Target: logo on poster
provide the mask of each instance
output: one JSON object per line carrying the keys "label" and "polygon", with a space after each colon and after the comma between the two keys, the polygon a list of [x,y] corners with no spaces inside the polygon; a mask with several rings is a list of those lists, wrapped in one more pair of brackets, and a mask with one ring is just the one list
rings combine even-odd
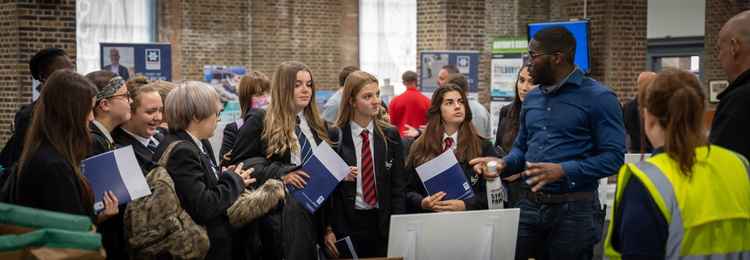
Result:
{"label": "logo on poster", "polygon": [[457,66],[459,70],[460,73],[467,74],[470,72],[470,56],[457,56]]}
{"label": "logo on poster", "polygon": [[160,70],[161,68],[161,59],[160,50],[158,49],[146,49],[145,51],[146,63],[146,70]]}

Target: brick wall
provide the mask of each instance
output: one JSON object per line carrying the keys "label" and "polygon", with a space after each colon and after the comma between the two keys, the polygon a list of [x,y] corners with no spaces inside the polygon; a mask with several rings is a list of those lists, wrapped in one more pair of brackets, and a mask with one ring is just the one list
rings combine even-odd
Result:
{"label": "brick wall", "polygon": [[29,1],[4,1],[0,6],[0,72],[4,76],[0,76],[0,144],[4,144],[10,136],[11,126],[15,113],[21,105],[29,103],[31,99],[31,77],[28,65],[30,58],[38,51],[44,48],[55,47],[63,49],[75,60],[76,47],[75,30],[76,32],[75,0],[41,1],[31,0]]}
{"label": "brick wall", "polygon": [[[616,92],[621,101],[627,101],[636,95],[636,81],[638,74],[646,68],[647,33],[647,0],[629,0],[625,1],[609,0],[588,0],[587,15],[591,22],[590,41],[591,69],[591,76],[607,85]],[[574,0],[560,0],[562,4],[560,8],[562,19],[583,18],[583,2]]]}
{"label": "brick wall", "polygon": [[705,33],[704,44],[705,44],[703,60],[701,65],[704,69],[704,91],[708,96],[708,82],[714,80],[728,80],[724,72],[719,63],[716,43],[718,39],[719,32],[722,27],[730,18],[739,13],[750,8],[750,1],[736,0],[706,0],[706,10]]}
{"label": "brick wall", "polygon": [[176,79],[202,80],[202,67],[208,64],[243,65],[252,70],[259,70],[271,76],[280,62],[295,60],[303,62],[309,66],[319,87],[326,88],[335,88],[338,84],[337,76],[341,68],[348,65],[358,65],[358,2],[349,0],[322,0],[306,1],[284,0],[258,0],[248,1],[236,0],[219,2],[166,0],[160,2],[159,18],[160,22],[159,34],[162,41],[170,41],[173,45],[173,72]]}
{"label": "brick wall", "polygon": [[351,39],[358,34],[356,27],[358,7],[353,5],[352,1],[338,0],[309,0],[303,1],[285,0],[279,1],[271,0],[252,1],[252,47],[253,67],[266,73],[270,76],[281,62],[293,60],[302,62],[310,67],[317,86],[324,89],[338,88],[338,74],[342,68],[348,65],[358,65],[357,52],[358,48],[356,40]]}
{"label": "brick wall", "polygon": [[249,1],[236,0],[228,1],[201,1],[197,0],[179,1],[161,1],[159,13],[162,18],[177,19],[160,24],[160,36],[162,41],[170,41],[173,45],[173,52],[177,54],[173,58],[172,64],[175,79],[203,80],[203,65],[236,65],[250,67],[251,34],[249,33],[250,17]]}
{"label": "brick wall", "polygon": [[478,83],[479,101],[486,105],[489,100],[488,92],[489,82],[489,73],[491,45],[491,37],[487,30],[498,31],[509,31],[513,29],[507,26],[504,28],[487,26],[490,24],[499,24],[503,13],[488,12],[489,8],[498,7],[511,7],[506,3],[487,2],[483,0],[451,1],[429,0],[417,0],[417,58],[417,70],[421,71],[421,62],[419,58],[419,52],[435,50],[451,50],[480,51],[479,85]]}
{"label": "brick wall", "polygon": [[479,80],[478,85],[479,102],[483,104],[489,104],[489,93],[491,53],[491,48],[487,43],[487,25],[486,21],[488,12],[484,0],[467,0],[463,1],[448,1],[447,17],[448,25],[447,29],[448,37],[448,50],[463,50],[480,51],[480,67],[478,76]]}

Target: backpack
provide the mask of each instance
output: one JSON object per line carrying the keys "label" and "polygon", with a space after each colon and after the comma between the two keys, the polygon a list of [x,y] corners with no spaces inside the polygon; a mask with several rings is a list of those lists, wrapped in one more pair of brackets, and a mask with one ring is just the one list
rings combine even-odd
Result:
{"label": "backpack", "polygon": [[183,141],[175,141],[169,145],[154,168],[147,174],[146,178],[152,194],[148,196],[132,201],[128,204],[124,214],[124,223],[129,245],[134,255],[140,258],[146,258],[159,256],[167,254],[180,259],[203,259],[209,251],[209,241],[206,229],[196,224],[182,207],[176,193],[173,181],[165,167],[173,148]]}

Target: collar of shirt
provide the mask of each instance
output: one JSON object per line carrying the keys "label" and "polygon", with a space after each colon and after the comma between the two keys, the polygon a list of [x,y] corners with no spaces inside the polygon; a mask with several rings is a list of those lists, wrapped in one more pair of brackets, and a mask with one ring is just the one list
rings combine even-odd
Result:
{"label": "collar of shirt", "polygon": [[559,82],[553,85],[549,86],[540,86],[540,90],[541,90],[543,94],[553,94],[559,90],[563,86],[568,83],[573,84],[579,86],[582,84],[584,73],[576,66],[566,77]]}
{"label": "collar of shirt", "polygon": [[[299,126],[303,136],[297,136],[297,138],[306,138],[312,150],[318,147],[311,129],[308,124],[304,115],[302,111],[296,115],[299,120]],[[302,163],[300,156],[301,156],[300,151],[296,152],[291,152],[291,163],[295,165],[301,165]],[[296,135],[296,130],[295,133]]]}
{"label": "collar of shirt", "polygon": [[301,111],[296,115],[297,119],[299,119],[300,126],[301,124],[302,126],[303,122],[306,124],[306,119],[304,115],[304,111],[305,110]]}
{"label": "collar of shirt", "polygon": [[730,82],[729,86],[716,97],[720,100],[724,97],[727,96],[736,89],[743,85],[747,84],[750,80],[750,68],[739,75],[734,81]]}
{"label": "collar of shirt", "polygon": [[96,120],[93,120],[93,124],[102,132],[110,143],[114,143],[114,141],[110,133],[103,124],[102,124]]}
{"label": "collar of shirt", "polygon": [[201,153],[205,154],[206,152],[204,150],[202,142],[188,131],[184,131],[191,137],[194,142],[198,147]]}
{"label": "collar of shirt", "polygon": [[355,136],[360,136],[361,132],[365,129],[367,129],[370,135],[371,134],[373,133],[373,126],[374,126],[372,121],[369,122],[366,128],[361,127],[360,125],[353,121],[350,121],[350,125],[352,134]]}
{"label": "collar of shirt", "polygon": [[149,142],[152,141],[157,145],[160,143],[153,137],[145,138],[131,132],[124,128],[121,128],[125,133],[131,136],[136,139],[139,143],[143,144],[143,146],[148,147]]}
{"label": "collar of shirt", "polygon": [[441,145],[444,145],[445,143],[445,139],[447,139],[449,137],[453,139],[453,143],[452,144],[451,149],[455,149],[456,145],[457,147],[458,139],[458,132],[457,130],[454,134],[450,135],[449,135],[446,133],[445,132],[442,139],[443,141]]}
{"label": "collar of shirt", "polygon": [[311,147],[315,147],[316,143],[313,137],[312,130],[309,125],[304,115],[303,111],[302,111],[297,114],[297,118],[299,119],[299,126],[301,130],[309,142],[310,140]]}

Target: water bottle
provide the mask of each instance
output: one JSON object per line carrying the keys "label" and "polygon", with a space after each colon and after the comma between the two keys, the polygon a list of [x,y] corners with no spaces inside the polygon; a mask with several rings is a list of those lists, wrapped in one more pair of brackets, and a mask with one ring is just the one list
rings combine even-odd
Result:
{"label": "water bottle", "polygon": [[[489,209],[500,209],[504,208],[504,202],[507,201],[507,194],[502,182],[501,178],[499,176],[491,180],[486,180],[486,186],[488,206]],[[491,173],[497,174],[497,161],[492,161],[487,164],[489,174]]]}

